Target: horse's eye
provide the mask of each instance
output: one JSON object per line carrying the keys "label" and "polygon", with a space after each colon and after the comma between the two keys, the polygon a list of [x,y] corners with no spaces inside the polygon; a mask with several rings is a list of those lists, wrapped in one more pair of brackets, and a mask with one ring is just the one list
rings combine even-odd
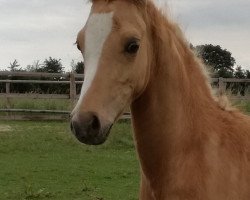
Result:
{"label": "horse's eye", "polygon": [[81,50],[80,45],[77,43],[77,47],[80,52]]}
{"label": "horse's eye", "polygon": [[139,46],[139,41],[135,39],[134,39],[130,41],[126,44],[125,48],[125,52],[131,54],[136,54],[138,52],[140,45]]}

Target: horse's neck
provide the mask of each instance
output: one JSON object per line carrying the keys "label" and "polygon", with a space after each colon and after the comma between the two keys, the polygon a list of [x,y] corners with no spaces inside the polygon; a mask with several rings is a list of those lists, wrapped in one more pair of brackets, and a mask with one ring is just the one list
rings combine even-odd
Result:
{"label": "horse's neck", "polygon": [[[152,70],[152,74],[148,86],[143,94],[133,103],[131,108],[133,117],[133,123],[136,143],[143,171],[148,178],[149,175],[153,179],[159,179],[163,178],[163,169],[166,173],[170,159],[175,156],[175,152],[178,152],[178,147],[184,149],[186,145],[192,145],[192,134],[196,134],[200,128],[204,125],[202,121],[204,116],[213,111],[216,105],[213,99],[207,83],[198,62],[194,56],[187,47],[181,47],[173,41],[177,39],[173,37],[172,50],[161,47],[163,52],[158,53],[166,52],[158,61],[157,66],[153,66],[158,70]],[[168,48],[166,43],[166,48]]]}

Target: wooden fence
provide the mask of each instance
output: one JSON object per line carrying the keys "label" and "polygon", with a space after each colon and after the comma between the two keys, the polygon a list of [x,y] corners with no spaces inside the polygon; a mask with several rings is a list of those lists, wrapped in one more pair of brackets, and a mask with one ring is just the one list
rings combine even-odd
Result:
{"label": "wooden fence", "polygon": [[[217,84],[219,95],[224,94],[228,96],[231,100],[250,100],[250,79],[245,79],[227,78],[212,78],[211,80],[211,84],[214,85],[214,83],[218,83]],[[232,87],[229,86],[233,84],[234,84],[234,87],[236,86],[236,88],[234,88],[234,90],[234,92]],[[242,92],[240,91],[244,91],[244,95],[240,93]]]}
{"label": "wooden fence", "polygon": [[[4,117],[9,119],[27,119],[33,118],[40,119],[64,119],[69,117],[70,111],[42,110],[16,109],[11,109],[11,105],[10,100],[15,98],[42,99],[69,99],[72,109],[76,102],[79,97],[76,90],[78,84],[82,84],[84,79],[84,74],[66,73],[61,74],[57,73],[40,73],[18,72],[0,72],[0,77],[5,77],[0,80],[0,84],[5,84],[5,92],[0,93],[0,98],[5,99],[7,103],[7,109],[0,109],[0,112],[5,113],[10,113],[6,116],[6,115],[0,116],[0,119]],[[62,84],[69,84],[69,93],[65,94],[49,94],[27,93],[22,94],[18,93],[12,93],[10,89],[12,84],[19,84],[17,83],[30,84],[28,83],[37,84],[55,84],[59,85]],[[226,93],[227,83],[236,83],[243,84],[247,85],[249,94],[248,93],[244,96],[238,95],[231,96],[232,99],[243,100],[250,100],[250,79],[232,79],[216,78],[212,78],[210,82],[218,87],[220,93]],[[57,80],[20,80],[20,77],[30,79],[48,79],[48,78]],[[129,113],[125,113],[124,118],[128,118],[130,117]],[[30,116],[29,113],[37,114]],[[13,115],[13,113],[19,113],[18,115]],[[20,113],[26,113],[27,114],[20,115]]]}
{"label": "wooden fence", "polygon": [[[0,115],[0,119],[45,119],[68,119],[70,112],[69,110],[43,110],[21,109],[11,109],[11,99],[19,98],[30,99],[70,99],[71,110],[75,104],[79,97],[76,90],[78,84],[82,84],[84,79],[84,74],[66,73],[41,73],[19,72],[5,72],[7,71],[1,72],[0,70],[0,77],[5,77],[0,80],[0,84],[5,84],[5,92],[0,94],[0,99],[6,99],[6,108],[0,109],[0,113],[8,113],[8,115]],[[36,84],[54,84],[58,85],[67,84],[69,85],[69,93],[65,94],[50,94],[28,93],[12,93],[10,89],[12,84],[17,84],[20,83],[29,84],[29,83]],[[124,113],[122,118],[125,119],[130,118],[130,113]],[[33,80],[29,78],[37,79],[48,78],[52,79],[57,78],[57,80]],[[31,80],[19,80],[20,77],[24,77]]]}
{"label": "wooden fence", "polygon": [[[0,98],[5,98],[7,101],[11,98],[20,98],[39,99],[70,99],[72,105],[72,107],[75,102],[78,97],[77,98],[76,91],[76,84],[81,84],[83,83],[84,75],[82,74],[68,73],[61,74],[57,73],[36,73],[16,72],[0,72],[0,77],[7,77],[7,79],[5,80],[0,80],[0,83],[5,83],[6,91],[5,93],[0,93]],[[28,93],[23,94],[17,93],[11,93],[10,90],[10,84],[16,84],[18,83],[22,83],[43,84],[69,84],[70,93],[68,94],[48,94]],[[12,80],[13,77],[37,78],[62,78],[63,80],[31,80]],[[82,81],[76,81],[76,77],[78,79],[82,79]]]}

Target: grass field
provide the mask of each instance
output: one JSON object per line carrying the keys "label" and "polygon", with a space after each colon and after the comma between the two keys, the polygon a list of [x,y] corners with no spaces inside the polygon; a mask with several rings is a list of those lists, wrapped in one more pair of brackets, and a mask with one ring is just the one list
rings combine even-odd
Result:
{"label": "grass field", "polygon": [[[12,99],[10,100],[11,108],[16,109],[28,109],[47,110],[70,110],[70,100],[64,99],[23,99],[19,99],[15,98],[17,99]],[[1,98],[0,99],[0,109],[3,108],[7,108],[7,104],[5,99]]]}
{"label": "grass field", "polygon": [[109,139],[103,146],[93,147],[80,144],[75,139],[69,132],[68,123],[58,122],[12,122],[0,121],[0,200],[31,200],[35,199],[62,200],[131,200],[138,199],[139,177],[139,171],[130,129],[129,123],[119,123],[114,127]]}
{"label": "grass field", "polygon": [[[70,110],[70,101],[68,100],[48,99],[35,99],[37,100],[31,99],[11,99],[11,108],[20,109],[28,109],[47,110]],[[236,106],[237,107],[239,107],[242,111],[250,113],[250,101],[237,101],[232,104]],[[1,98],[0,99],[0,109],[3,108],[7,108],[6,100]]]}
{"label": "grass field", "polygon": [[[133,200],[138,199],[139,177],[139,169],[132,140],[130,124],[125,122],[116,124],[113,129],[111,135],[106,144],[96,147],[86,146],[79,143],[70,133],[69,128],[69,124],[65,122],[28,122],[0,121],[0,200],[37,200],[35,199],[52,200]],[[66,99],[61,101],[55,100],[12,100],[12,108],[33,109],[69,110],[69,103]],[[250,102],[242,101],[234,104],[245,112],[250,113]],[[0,108],[4,108],[6,104],[0,98]]]}
{"label": "grass field", "polygon": [[242,112],[244,112],[248,114],[250,114],[250,101],[237,101],[239,102],[234,102],[236,103],[232,104],[239,108]]}

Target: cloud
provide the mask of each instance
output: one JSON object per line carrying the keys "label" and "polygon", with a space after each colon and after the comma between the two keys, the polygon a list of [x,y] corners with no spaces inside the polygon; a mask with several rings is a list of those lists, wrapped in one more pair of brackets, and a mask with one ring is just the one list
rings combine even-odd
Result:
{"label": "cloud", "polygon": [[[67,70],[70,70],[70,63],[72,59],[81,60],[81,55],[73,45],[78,31],[83,27],[89,14],[90,6],[85,0],[31,0],[27,1],[23,0],[0,0],[0,69],[6,68],[10,62],[17,58],[23,68],[37,59],[42,61],[50,56],[62,59],[63,63]],[[250,5],[250,1],[246,0],[219,0],[202,1],[198,0],[169,0],[167,4],[169,8],[166,12],[171,12],[171,16],[180,23],[188,39],[195,45],[209,43],[218,44],[232,52],[238,64],[242,65],[250,68],[250,40],[248,39],[250,34],[250,14],[249,9]],[[167,2],[164,0],[158,0],[162,3]]]}
{"label": "cloud", "polygon": [[250,33],[250,14],[249,10],[250,6],[250,1],[246,0],[240,0],[236,1],[232,0],[222,0],[218,1],[214,0],[206,1],[192,0],[188,1],[182,0],[177,1],[171,0],[169,4],[174,15],[177,20],[181,25],[191,43],[196,44],[196,45],[205,43],[218,44],[232,52],[232,54],[236,59],[238,65],[243,65],[243,67],[250,69],[250,58],[249,54],[250,50],[250,40],[248,40]]}
{"label": "cloud", "polygon": [[42,60],[42,61],[50,56],[62,59],[63,63],[68,70],[71,68],[69,66],[72,59],[81,60],[81,56],[73,45],[75,41],[77,33],[85,23],[87,18],[90,6],[86,4],[81,0],[75,0],[73,4],[71,0],[43,0],[45,1],[33,0],[28,1],[20,0],[2,0],[0,7],[0,42],[1,46],[0,51],[0,69],[6,68],[10,62],[16,59],[20,62],[22,67],[24,68],[35,60]]}
{"label": "cloud", "polygon": [[230,26],[236,26],[240,28],[244,28],[246,26],[250,27],[249,15],[250,17],[249,10],[250,4],[247,0],[241,1],[229,1],[231,0],[226,1],[220,0],[222,1],[214,1],[212,0],[207,2],[201,1],[192,4],[192,1],[186,2],[178,1],[174,4],[177,11],[181,16],[181,20],[186,24],[191,24],[196,27],[199,28],[210,26],[221,26],[225,27]]}

